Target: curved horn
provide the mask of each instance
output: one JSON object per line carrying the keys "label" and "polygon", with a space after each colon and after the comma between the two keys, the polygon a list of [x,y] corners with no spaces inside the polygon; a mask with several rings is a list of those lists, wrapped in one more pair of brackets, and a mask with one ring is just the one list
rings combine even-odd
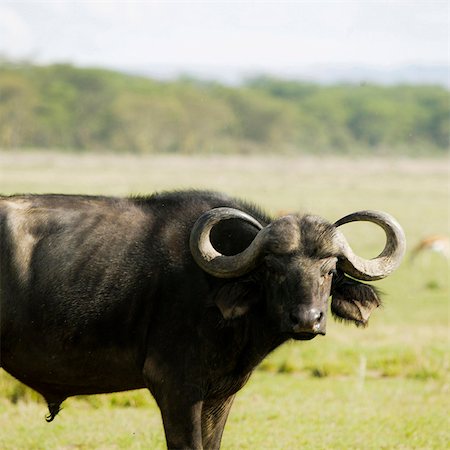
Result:
{"label": "curved horn", "polygon": [[370,211],[366,210],[353,213],[346,216],[335,222],[335,226],[338,227],[349,222],[360,221],[366,221],[374,223],[380,226],[385,231],[386,237],[386,243],[384,248],[380,255],[370,260],[362,258],[354,254],[343,234],[338,230],[336,237],[338,245],[340,246],[342,259],[339,263],[340,268],[346,273],[358,279],[368,281],[381,279],[387,276],[395,270],[399,265],[404,255],[406,246],[406,241],[404,232],[401,226],[393,217],[386,213],[377,211]]}
{"label": "curved horn", "polygon": [[[270,226],[264,227],[253,217],[239,210],[226,207],[221,207],[210,210],[201,215],[193,226],[190,236],[190,248],[193,258],[200,267],[211,275],[221,278],[229,278],[241,276],[247,273],[257,265],[260,256],[266,239],[267,231]],[[210,233],[213,227],[220,222],[228,219],[241,219],[253,225],[260,230],[257,234],[255,238],[245,250],[235,255],[227,256],[220,253],[212,246],[210,239]]]}

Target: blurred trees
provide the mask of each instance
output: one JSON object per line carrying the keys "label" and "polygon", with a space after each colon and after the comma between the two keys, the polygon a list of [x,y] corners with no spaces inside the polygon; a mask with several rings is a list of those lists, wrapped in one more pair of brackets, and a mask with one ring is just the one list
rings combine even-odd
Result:
{"label": "blurred trees", "polygon": [[42,66],[4,62],[0,62],[0,148],[53,148],[73,150],[105,150],[142,153],[226,153],[271,152],[297,153],[304,152],[373,153],[444,153],[448,151],[450,128],[449,92],[444,87],[434,86],[323,85],[262,77],[249,80],[237,88],[185,78],[177,81],[164,82],[100,69],[81,69],[65,64]]}

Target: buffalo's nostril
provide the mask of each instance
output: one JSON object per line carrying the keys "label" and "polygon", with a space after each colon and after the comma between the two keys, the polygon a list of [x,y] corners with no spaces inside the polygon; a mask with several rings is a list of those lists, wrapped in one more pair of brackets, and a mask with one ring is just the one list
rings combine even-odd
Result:
{"label": "buffalo's nostril", "polygon": [[323,312],[318,312],[314,314],[314,317],[312,327],[315,332],[317,332],[320,330],[321,326],[322,319],[324,315]]}
{"label": "buffalo's nostril", "polygon": [[320,322],[322,319],[324,314],[322,313],[324,312],[319,311],[314,313],[313,321],[318,322]]}

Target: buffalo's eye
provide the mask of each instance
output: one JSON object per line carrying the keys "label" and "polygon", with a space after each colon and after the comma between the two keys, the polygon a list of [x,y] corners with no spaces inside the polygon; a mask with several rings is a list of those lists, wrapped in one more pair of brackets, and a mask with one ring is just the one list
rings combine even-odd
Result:
{"label": "buffalo's eye", "polygon": [[321,276],[320,279],[319,284],[321,287],[324,283],[326,279],[333,276],[336,272],[336,270],[334,269],[329,269],[325,271],[324,271]]}
{"label": "buffalo's eye", "polygon": [[333,259],[329,259],[325,261],[321,268],[321,276],[325,278],[326,277],[331,277],[335,275],[336,273],[336,264],[337,260],[335,258]]}

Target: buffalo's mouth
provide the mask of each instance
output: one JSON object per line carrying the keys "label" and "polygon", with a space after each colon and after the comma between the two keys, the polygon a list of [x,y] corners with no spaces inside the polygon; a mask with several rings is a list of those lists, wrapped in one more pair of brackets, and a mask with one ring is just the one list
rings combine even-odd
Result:
{"label": "buffalo's mouth", "polygon": [[295,340],[310,340],[314,338],[318,335],[318,333],[308,332],[300,332],[298,333],[292,333],[290,337]]}

